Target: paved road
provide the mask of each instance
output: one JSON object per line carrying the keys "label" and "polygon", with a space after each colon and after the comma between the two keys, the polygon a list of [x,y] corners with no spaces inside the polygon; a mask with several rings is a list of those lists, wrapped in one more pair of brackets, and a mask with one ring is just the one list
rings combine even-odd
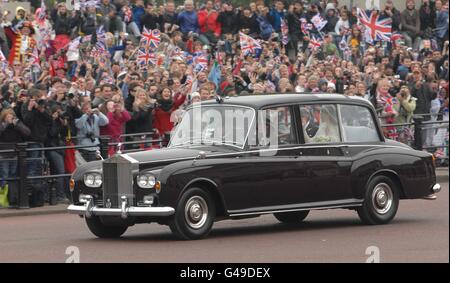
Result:
{"label": "paved road", "polygon": [[362,226],[355,212],[346,210],[312,211],[305,223],[297,226],[286,226],[278,223],[271,215],[238,221],[224,221],[216,223],[209,238],[199,241],[175,241],[167,227],[156,224],[138,225],[130,228],[122,239],[114,240],[95,239],[87,229],[82,218],[64,214],[0,218],[0,262],[66,262],[66,248],[73,245],[79,248],[81,262],[275,262],[365,262],[367,246],[377,246],[380,250],[381,262],[449,262],[449,187],[447,182],[436,201],[416,200],[402,201],[397,216],[391,224],[382,226]]}

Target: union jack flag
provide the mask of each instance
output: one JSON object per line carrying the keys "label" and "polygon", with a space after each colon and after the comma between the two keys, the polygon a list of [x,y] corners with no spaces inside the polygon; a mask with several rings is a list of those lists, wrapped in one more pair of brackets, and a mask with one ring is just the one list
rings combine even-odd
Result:
{"label": "union jack flag", "polygon": [[[108,53],[106,49],[106,34],[103,25],[98,28],[97,29],[95,33],[96,37],[96,40],[95,45],[92,51],[91,55],[95,57],[98,56],[104,55]],[[92,36],[91,35],[84,37],[83,41],[92,40]]]}
{"label": "union jack flag", "polygon": [[199,72],[205,70],[208,66],[208,58],[206,54],[202,52],[198,52],[193,56],[194,70],[195,72]]}
{"label": "union jack flag", "polygon": [[106,33],[103,25],[102,25],[96,29],[97,42],[100,41],[105,42],[106,40]]}
{"label": "union jack flag", "polygon": [[309,24],[306,18],[301,18],[300,21],[300,26],[301,30],[304,35],[309,35],[310,30],[314,29],[313,28],[313,26],[310,22]]}
{"label": "union jack flag", "polygon": [[310,37],[308,48],[312,49],[316,49],[320,47],[322,45],[323,41],[319,38],[318,38],[313,35],[314,36]]}
{"label": "union jack flag", "polygon": [[77,37],[70,42],[68,46],[68,50],[74,50],[78,49],[80,44],[81,44],[81,37],[79,36]]}
{"label": "union jack flag", "polygon": [[318,13],[313,17],[312,16],[311,21],[319,32],[321,30],[327,25],[328,21],[321,17],[320,13]]}
{"label": "union jack flag", "polygon": [[41,5],[40,10],[38,14],[38,19],[42,21],[43,20],[45,19],[46,15],[46,8],[45,1],[43,0],[41,0]]}
{"label": "union jack flag", "polygon": [[81,41],[81,43],[90,42],[92,39],[92,35],[86,35],[85,37],[84,35]]}
{"label": "union jack flag", "polygon": [[123,5],[122,10],[124,16],[124,20],[127,24],[128,23],[132,20],[132,11],[130,7],[128,6],[124,6]]}
{"label": "union jack flag", "polygon": [[368,13],[362,9],[358,9],[358,18],[361,24],[365,27],[366,31],[365,33],[366,37],[366,42],[385,41],[390,41],[392,33],[392,18],[388,17],[381,18],[380,15],[376,14],[372,11]]}
{"label": "union jack flag", "polygon": [[141,35],[142,37],[141,39],[141,43],[144,43],[144,45],[154,49],[157,49],[161,41],[161,37],[160,39],[161,34],[159,30],[156,29],[152,30],[147,30],[144,25],[143,30],[143,31]]}
{"label": "union jack flag", "polygon": [[106,50],[102,48],[100,48],[94,47],[91,52],[91,57],[101,57],[107,55],[108,55],[108,54],[107,50]]}
{"label": "union jack flag", "polygon": [[183,60],[185,59],[185,52],[178,47],[176,47],[172,50],[170,58],[171,56],[171,58],[175,58],[177,57]]}
{"label": "union jack flag", "polygon": [[38,54],[38,50],[35,46],[35,48],[33,48],[32,52],[31,52],[27,54],[28,56],[27,61],[33,66],[37,68],[37,69],[41,69],[40,63],[39,52]]}
{"label": "union jack flag", "polygon": [[48,28],[44,27],[40,27],[39,29],[40,37],[40,43],[42,46],[49,47],[49,43],[51,39],[51,30]]}
{"label": "union jack flag", "polygon": [[241,50],[245,56],[246,55],[251,54],[255,54],[257,49],[262,49],[261,45],[256,40],[249,36],[244,34],[245,33],[240,32],[239,34]]}
{"label": "union jack flag", "polygon": [[391,41],[394,47],[396,46],[398,41],[403,39],[403,36],[399,33],[393,33],[391,37]]}
{"label": "union jack flag", "polygon": [[148,64],[156,65],[158,61],[158,59],[155,53],[150,53],[148,49],[144,50],[140,49],[137,54],[137,60],[138,64],[143,65],[150,65]]}

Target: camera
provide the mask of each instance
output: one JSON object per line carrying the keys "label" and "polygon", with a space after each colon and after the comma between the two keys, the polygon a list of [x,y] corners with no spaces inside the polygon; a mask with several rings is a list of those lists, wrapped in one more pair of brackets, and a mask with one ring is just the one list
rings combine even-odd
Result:
{"label": "camera", "polygon": [[404,99],[407,95],[407,93],[405,89],[401,89],[400,92],[400,94]]}
{"label": "camera", "polygon": [[344,76],[348,78],[350,78],[352,75],[353,74],[349,71],[347,70],[346,69],[343,73]]}
{"label": "camera", "polygon": [[259,80],[265,81],[267,77],[268,76],[264,73],[263,73],[259,75]]}
{"label": "camera", "polygon": [[396,87],[390,87],[388,93],[393,97],[397,96],[396,95],[399,91],[400,90]]}
{"label": "camera", "polygon": [[37,101],[37,105],[40,106],[45,106],[46,105],[46,101],[44,99],[40,99]]}
{"label": "camera", "polygon": [[59,114],[61,119],[67,120],[71,118],[70,117],[69,113],[68,113],[65,111],[64,111]]}
{"label": "camera", "polygon": [[68,99],[73,99],[74,97],[74,93],[71,92],[67,94]]}
{"label": "camera", "polygon": [[86,138],[88,138],[92,141],[90,142],[95,142],[96,138],[95,134],[93,132],[90,132],[86,133]]}
{"label": "camera", "polygon": [[174,82],[172,78],[169,78],[167,81],[168,86],[172,86]]}

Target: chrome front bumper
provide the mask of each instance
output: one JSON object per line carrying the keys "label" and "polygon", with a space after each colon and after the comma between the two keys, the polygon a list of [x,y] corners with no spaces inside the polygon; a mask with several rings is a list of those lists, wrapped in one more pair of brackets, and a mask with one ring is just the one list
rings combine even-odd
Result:
{"label": "chrome front bumper", "polygon": [[128,206],[126,197],[122,196],[121,208],[101,208],[94,206],[93,199],[91,196],[86,196],[86,203],[83,205],[70,205],[67,209],[69,214],[75,214],[82,215],[88,218],[95,216],[121,216],[124,220],[129,216],[161,216],[159,217],[170,216],[175,213],[175,209],[171,207],[136,207]]}

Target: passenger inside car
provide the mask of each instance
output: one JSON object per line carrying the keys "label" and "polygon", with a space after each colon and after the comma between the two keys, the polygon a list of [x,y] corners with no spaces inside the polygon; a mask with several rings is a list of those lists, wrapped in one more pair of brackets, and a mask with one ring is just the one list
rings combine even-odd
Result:
{"label": "passenger inside car", "polygon": [[300,108],[301,121],[305,143],[311,143],[313,142],[313,138],[317,132],[319,128],[317,124],[314,120],[310,112],[305,105]]}
{"label": "passenger inside car", "polygon": [[331,105],[325,105],[321,107],[320,117],[320,121],[319,128],[314,138],[314,142],[337,142],[341,141],[340,136],[335,107]]}

